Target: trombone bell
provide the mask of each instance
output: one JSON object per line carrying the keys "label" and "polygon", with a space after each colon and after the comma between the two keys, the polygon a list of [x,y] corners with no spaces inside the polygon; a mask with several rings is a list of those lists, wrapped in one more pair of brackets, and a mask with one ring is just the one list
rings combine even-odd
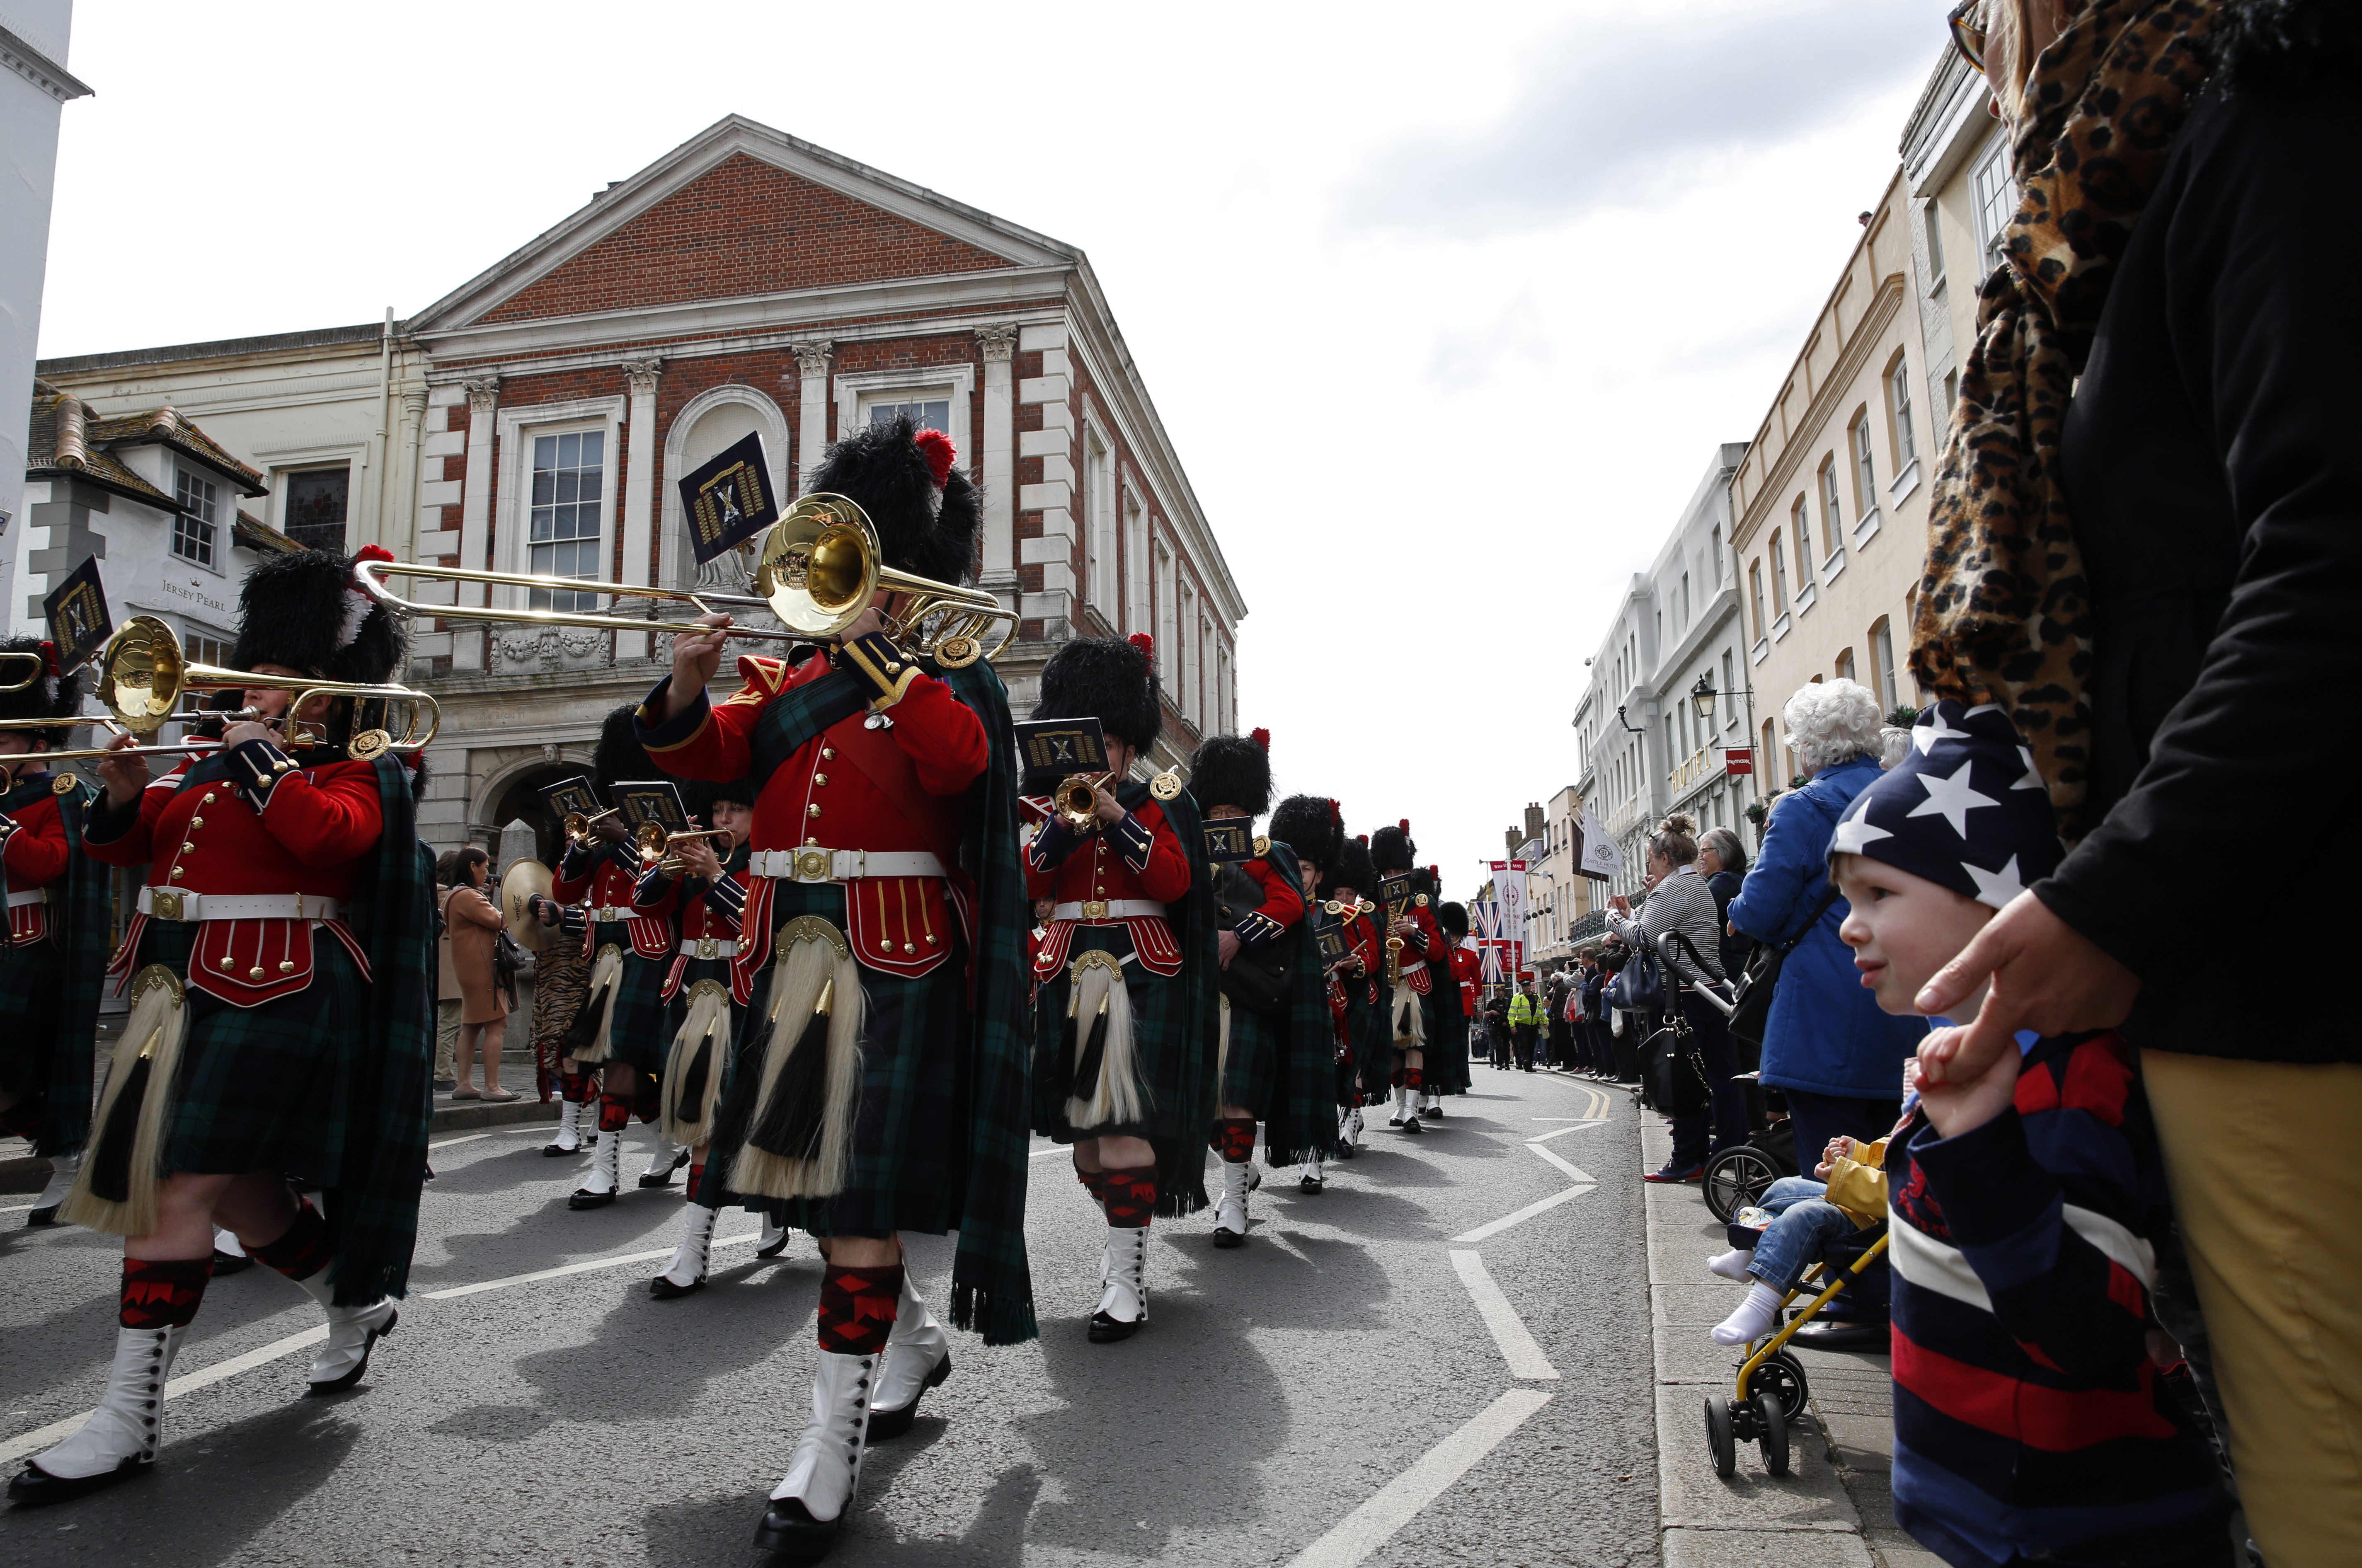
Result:
{"label": "trombone bell", "polygon": [[[961,668],[995,656],[1015,636],[1018,617],[989,593],[903,572],[884,564],[876,528],[859,504],[842,495],[817,492],[800,498],[761,538],[755,584],[782,624],[801,637],[818,641],[836,638],[859,619],[879,590],[906,596],[907,603],[890,624],[898,640],[947,668]],[[984,636],[997,620],[1008,624],[988,648]],[[921,633],[921,624],[938,613],[945,617],[933,633]]]}

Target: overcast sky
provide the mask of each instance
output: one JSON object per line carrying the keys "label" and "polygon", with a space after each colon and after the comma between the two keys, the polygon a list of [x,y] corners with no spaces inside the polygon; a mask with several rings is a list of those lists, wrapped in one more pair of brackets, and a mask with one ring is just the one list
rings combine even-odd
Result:
{"label": "overcast sky", "polygon": [[1720,442],[1749,438],[1895,166],[1903,122],[1944,45],[1946,0],[1650,0],[1550,6],[1001,6],[261,4],[81,0],[69,64],[97,94],[66,107],[40,348],[49,357],[346,324],[418,310],[726,113],[738,112],[1086,249],[1251,608],[1241,632],[1241,727],[1269,727],[1279,789],[1338,796],[1355,832],[1404,817],[1453,897],[1466,895],[1522,806],[1575,780],[1572,710],[1628,574],[1646,567]]}

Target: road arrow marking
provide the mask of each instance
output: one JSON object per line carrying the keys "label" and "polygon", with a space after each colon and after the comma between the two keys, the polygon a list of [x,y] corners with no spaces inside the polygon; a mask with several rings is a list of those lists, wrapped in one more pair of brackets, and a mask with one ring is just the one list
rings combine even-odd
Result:
{"label": "road arrow marking", "polygon": [[1487,1271],[1479,1253],[1454,1249],[1449,1255],[1515,1377],[1555,1380],[1561,1376]]}

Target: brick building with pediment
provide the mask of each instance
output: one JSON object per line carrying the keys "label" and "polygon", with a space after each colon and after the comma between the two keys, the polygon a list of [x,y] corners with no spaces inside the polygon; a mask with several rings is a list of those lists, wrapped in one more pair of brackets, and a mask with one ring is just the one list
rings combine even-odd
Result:
{"label": "brick building with pediment", "polygon": [[[749,433],[760,435],[775,491],[785,497],[838,433],[903,408],[949,433],[986,498],[977,581],[1020,613],[1020,635],[997,662],[1021,717],[1047,655],[1070,635],[1152,632],[1169,708],[1159,765],[1187,755],[1202,734],[1234,727],[1237,628],[1246,606],[1082,250],[734,115],[693,138],[406,321],[43,361],[40,375],[101,414],[170,403],[264,477],[263,523],[307,543],[385,546],[404,559],[676,587],[697,586],[676,481]],[[602,713],[646,690],[670,656],[662,635],[418,619],[414,671],[446,710],[422,831],[438,846],[496,842],[501,824],[539,816],[533,787],[583,767]],[[435,603],[515,605],[522,589],[419,584],[414,596]]]}

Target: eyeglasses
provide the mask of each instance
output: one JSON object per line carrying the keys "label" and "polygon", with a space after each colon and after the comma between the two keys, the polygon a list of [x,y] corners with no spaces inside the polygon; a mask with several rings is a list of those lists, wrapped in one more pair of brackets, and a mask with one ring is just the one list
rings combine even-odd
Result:
{"label": "eyeglasses", "polygon": [[1986,29],[1983,21],[1983,0],[1959,0],[1948,16],[1948,25],[1952,41],[1965,61],[1981,74],[1985,69]]}

